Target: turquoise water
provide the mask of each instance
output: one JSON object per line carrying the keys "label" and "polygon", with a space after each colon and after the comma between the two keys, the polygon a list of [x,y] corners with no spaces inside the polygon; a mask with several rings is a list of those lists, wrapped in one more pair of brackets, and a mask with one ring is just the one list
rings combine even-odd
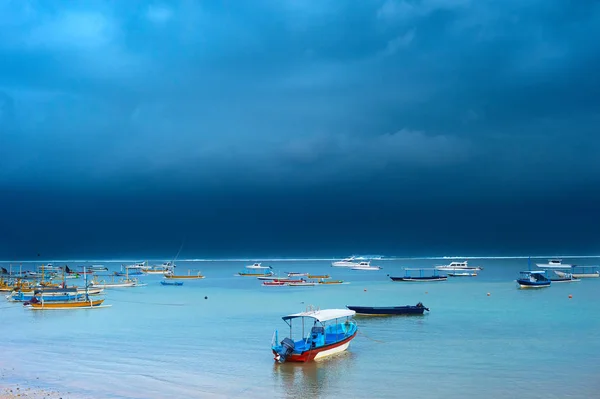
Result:
{"label": "turquoise water", "polygon": [[[519,290],[515,282],[519,270],[527,270],[527,259],[487,259],[468,262],[485,267],[476,278],[450,278],[447,282],[419,283],[393,282],[386,276],[402,274],[401,267],[431,267],[441,261],[423,260],[372,262],[385,268],[380,271],[357,271],[330,267],[330,261],[263,261],[281,273],[291,271],[326,273],[351,284],[313,287],[262,287],[256,278],[233,276],[249,262],[178,262],[178,274],[187,268],[200,269],[207,279],[186,282],[180,287],[161,286],[161,276],[144,276],[145,287],[106,290],[106,304],[113,305],[106,309],[34,312],[19,305],[0,301],[2,385],[27,383],[60,390],[67,397],[118,398],[299,397],[456,398],[473,397],[566,398],[599,397],[600,373],[600,279],[590,279],[537,290]],[[418,317],[357,318],[359,333],[346,353],[317,363],[275,365],[270,348],[273,331],[279,329],[281,339],[287,330],[280,316],[305,310],[307,304],[325,308],[342,308],[346,305],[414,305],[421,300],[432,312]],[[594,264],[597,259],[569,259],[569,263]],[[121,265],[104,263],[115,271]]]}

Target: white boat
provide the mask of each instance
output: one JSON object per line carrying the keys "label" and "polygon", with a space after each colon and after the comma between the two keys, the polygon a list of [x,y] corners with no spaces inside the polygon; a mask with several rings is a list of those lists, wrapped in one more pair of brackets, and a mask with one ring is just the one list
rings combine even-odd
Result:
{"label": "white boat", "polygon": [[127,269],[134,269],[145,271],[149,269],[149,267],[147,264],[147,262],[143,261],[145,262],[141,262],[135,263],[131,265],[125,265],[124,267]]}
{"label": "white boat", "polygon": [[381,270],[381,267],[377,266],[372,266],[370,265],[370,261],[366,262],[360,262],[357,266],[351,267],[352,270],[356,270],[371,271]]}
{"label": "white boat", "polygon": [[475,272],[450,272],[446,274],[451,277],[473,277],[477,276],[477,273]]}
{"label": "white boat", "polygon": [[438,270],[448,271],[467,270],[473,270],[477,271],[482,270],[482,268],[477,266],[468,266],[468,262],[467,261],[461,262],[454,261],[447,265],[442,265],[436,266],[434,267]]}
{"label": "white boat", "polygon": [[262,266],[261,263],[253,263],[255,264],[246,266],[246,268],[251,269],[269,269],[272,267],[266,266]]}
{"label": "white boat", "polygon": [[331,266],[334,267],[351,267],[358,266],[359,262],[355,262],[355,257],[349,257],[339,261],[332,262]]}
{"label": "white boat", "polygon": [[313,286],[317,285],[318,284],[314,282],[302,281],[299,281],[295,282],[287,282],[286,285],[289,286],[294,287]]}
{"label": "white boat", "polygon": [[571,277],[576,279],[583,278],[600,278],[600,273],[597,266],[581,266],[573,265],[570,272],[555,270],[553,272],[562,278],[568,278],[570,274]]}
{"label": "white boat", "polygon": [[567,269],[572,267],[572,265],[570,264],[564,264],[562,263],[562,259],[549,259],[547,264],[536,264],[538,267],[543,268],[548,268]]}
{"label": "white boat", "polygon": [[290,277],[305,277],[309,275],[309,273],[293,272],[287,272],[287,276]]}
{"label": "white boat", "polygon": [[146,270],[145,269],[146,274],[151,274],[163,275],[163,274],[171,272],[175,267],[175,265],[170,262],[164,262],[163,264],[159,266],[155,266],[151,267]]}

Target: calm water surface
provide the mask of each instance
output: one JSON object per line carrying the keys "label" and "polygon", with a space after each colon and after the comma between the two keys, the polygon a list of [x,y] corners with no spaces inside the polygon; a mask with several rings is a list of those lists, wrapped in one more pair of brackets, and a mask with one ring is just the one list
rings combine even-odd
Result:
{"label": "calm water surface", "polygon": [[[190,268],[203,270],[206,280],[186,281],[182,287],[160,286],[161,276],[141,276],[147,287],[106,290],[106,309],[36,312],[24,309],[21,304],[0,303],[2,337],[0,341],[2,384],[28,383],[69,392],[74,397],[110,398],[299,397],[456,398],[473,397],[566,398],[600,397],[600,280],[592,279],[535,290],[518,290],[515,281],[519,270],[527,270],[527,259],[469,261],[485,268],[474,278],[457,278],[435,283],[394,283],[386,276],[402,274],[402,267],[430,267],[441,262],[432,260],[388,261],[372,262],[385,268],[380,271],[357,271],[330,267],[330,261],[287,261],[267,262],[276,272],[299,271],[328,274],[351,284],[322,287],[262,287],[256,278],[233,276],[249,262],[178,262],[178,273]],[[275,365],[270,349],[273,330],[280,329],[280,339],[287,330],[281,316],[305,310],[307,304],[325,308],[342,308],[346,305],[413,305],[420,301],[432,310],[428,315],[413,317],[357,318],[360,332],[346,353],[317,363]],[[576,264],[594,264],[594,259],[568,259]],[[115,271],[121,264],[104,263]]]}

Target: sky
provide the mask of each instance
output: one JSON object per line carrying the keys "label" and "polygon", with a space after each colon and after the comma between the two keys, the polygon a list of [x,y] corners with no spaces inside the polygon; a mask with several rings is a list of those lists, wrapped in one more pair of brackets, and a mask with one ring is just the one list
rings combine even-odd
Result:
{"label": "sky", "polygon": [[600,5],[597,1],[523,0],[320,0],[106,1],[0,0],[0,259],[157,257],[171,259],[183,243],[182,257],[341,256],[358,253],[415,256],[473,255],[600,254],[600,45]]}

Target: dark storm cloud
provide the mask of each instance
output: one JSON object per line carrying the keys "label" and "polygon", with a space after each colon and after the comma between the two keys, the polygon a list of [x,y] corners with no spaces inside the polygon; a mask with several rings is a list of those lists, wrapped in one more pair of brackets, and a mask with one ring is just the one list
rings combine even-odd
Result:
{"label": "dark storm cloud", "polygon": [[[224,224],[222,237],[234,237],[236,222],[262,223],[265,242],[244,244],[265,246],[271,233],[285,229],[286,222],[309,220],[321,229],[359,246],[340,230],[322,225],[347,226],[356,217],[377,230],[381,253],[398,241],[397,226],[420,232],[412,244],[426,247],[427,234],[418,227],[449,223],[447,212],[505,212],[521,222],[527,212],[496,207],[498,201],[518,202],[531,197],[531,208],[558,192],[576,194],[578,198],[598,198],[600,139],[596,131],[600,118],[600,48],[595,43],[600,34],[599,2],[426,0],[338,1],[103,2],[6,1],[0,5],[0,188],[5,194],[4,209],[23,209],[53,220],[92,221],[122,226],[134,221],[160,224],[179,219],[179,230],[189,231],[195,223]],[[68,212],[36,200],[22,202],[14,193],[29,195],[49,194],[84,203]],[[292,250],[303,249],[288,243],[310,239],[310,234],[296,232],[276,245]],[[401,209],[427,209],[433,223],[405,216]],[[159,195],[151,207],[138,209],[140,196]],[[26,216],[9,212],[4,219],[15,225]],[[167,203],[179,209],[159,223]],[[94,218],[95,206],[113,217]],[[564,212],[555,200],[549,213]],[[455,247],[468,247],[466,235]],[[26,240],[15,233],[13,243]]]}

